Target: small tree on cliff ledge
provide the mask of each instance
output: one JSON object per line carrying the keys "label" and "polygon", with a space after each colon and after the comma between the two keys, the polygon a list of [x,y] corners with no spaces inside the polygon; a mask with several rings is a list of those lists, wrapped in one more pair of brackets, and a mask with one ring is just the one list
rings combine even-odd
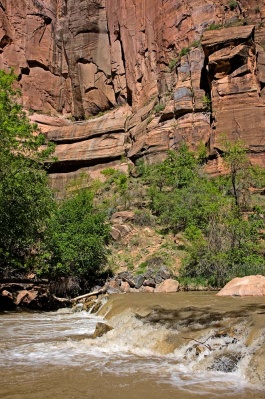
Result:
{"label": "small tree on cliff ledge", "polygon": [[53,202],[51,192],[48,186],[47,177],[44,167],[44,161],[54,152],[51,144],[44,147],[45,137],[38,132],[36,125],[31,124],[18,101],[20,93],[12,88],[16,77],[13,72],[7,73],[0,70],[0,276],[7,276],[17,270],[24,270],[32,258],[31,254],[42,233],[45,221],[49,215]]}

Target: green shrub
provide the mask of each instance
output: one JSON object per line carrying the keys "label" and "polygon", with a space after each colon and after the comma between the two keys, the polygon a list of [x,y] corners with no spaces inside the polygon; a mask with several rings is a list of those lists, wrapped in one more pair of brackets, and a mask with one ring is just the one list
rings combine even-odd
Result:
{"label": "green shrub", "polygon": [[231,0],[228,5],[229,5],[230,10],[232,11],[236,9],[238,5],[237,1],[235,0]]}
{"label": "green shrub", "polygon": [[176,66],[179,60],[179,58],[173,58],[175,59],[171,59],[168,65],[169,69],[172,71]]}
{"label": "green shrub", "polygon": [[154,226],[154,217],[149,210],[145,209],[140,209],[135,211],[134,223],[137,225],[142,226]]}
{"label": "green shrub", "polygon": [[208,25],[206,30],[209,31],[214,30],[218,30],[224,27],[222,26],[224,25],[213,23],[209,25]]}
{"label": "green shrub", "polygon": [[160,103],[159,103],[155,105],[154,110],[155,113],[159,113],[163,111],[165,109],[165,105],[164,105]]}
{"label": "green shrub", "polygon": [[205,107],[207,111],[210,111],[211,107],[211,102],[212,104],[210,96],[207,94],[203,96],[202,100],[204,107],[204,109]]}
{"label": "green shrub", "polygon": [[200,40],[195,40],[191,43],[190,47],[193,48],[197,48],[201,46],[201,40],[199,39]]}
{"label": "green shrub", "polygon": [[108,243],[110,227],[107,223],[105,214],[97,209],[93,204],[93,193],[86,189],[84,189],[73,194],[68,198],[60,202],[54,211],[45,232],[45,242],[43,250],[43,262],[42,266],[39,270],[39,274],[45,274],[54,278],[61,276],[74,276],[76,277],[90,279],[103,269],[106,263],[107,249],[106,244]]}
{"label": "green shrub", "polygon": [[184,47],[180,50],[179,57],[181,57],[187,55],[190,51],[190,47]]}

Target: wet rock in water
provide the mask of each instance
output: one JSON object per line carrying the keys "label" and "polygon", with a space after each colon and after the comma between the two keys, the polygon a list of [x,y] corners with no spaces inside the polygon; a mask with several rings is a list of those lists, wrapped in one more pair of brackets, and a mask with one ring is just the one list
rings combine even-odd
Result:
{"label": "wet rock in water", "polygon": [[89,311],[94,305],[94,301],[90,301],[83,304],[83,310],[85,311]]}
{"label": "wet rock in water", "polygon": [[253,355],[253,356],[250,361],[249,366],[247,370],[247,374],[252,384],[259,384],[260,382],[264,383],[265,379],[265,348],[263,344]]}
{"label": "wet rock in water", "polygon": [[83,309],[83,303],[80,303],[76,304],[76,305],[72,307],[72,312],[77,313],[77,312],[81,312]]}
{"label": "wet rock in water", "polygon": [[98,322],[95,329],[94,334],[93,333],[92,338],[95,338],[103,336],[105,334],[113,329],[114,328],[104,323],[100,322]]}
{"label": "wet rock in water", "polygon": [[205,345],[199,344],[197,345],[195,345],[195,352],[196,356],[198,356],[206,351],[206,349],[208,349]]}
{"label": "wet rock in water", "polygon": [[265,296],[265,276],[259,275],[251,275],[253,276],[248,276],[241,278],[235,278],[225,285],[223,289],[216,294],[219,296]]}
{"label": "wet rock in water", "polygon": [[96,314],[94,313],[98,313],[96,312],[101,308],[102,304],[101,300],[98,299],[98,300],[91,309],[91,313]]}
{"label": "wet rock in water", "polygon": [[155,292],[166,293],[170,293],[177,292],[179,289],[179,282],[176,280],[172,279],[168,279],[164,281],[156,287]]}
{"label": "wet rock in water", "polygon": [[95,304],[97,300],[97,296],[92,296],[88,298],[83,304],[83,310],[87,311],[91,309]]}
{"label": "wet rock in water", "polygon": [[226,354],[219,357],[215,358],[213,363],[211,367],[208,368],[211,370],[218,371],[228,373],[233,372],[237,369],[238,363],[242,357],[241,356],[240,354],[236,354],[230,353],[232,354]]}

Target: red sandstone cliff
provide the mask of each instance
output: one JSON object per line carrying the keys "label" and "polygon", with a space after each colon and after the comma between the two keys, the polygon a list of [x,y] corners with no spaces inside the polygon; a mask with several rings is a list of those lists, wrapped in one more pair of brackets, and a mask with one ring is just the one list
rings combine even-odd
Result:
{"label": "red sandstone cliff", "polygon": [[[24,107],[34,113],[32,118],[38,121],[50,139],[58,143],[56,151],[59,163],[53,167],[55,185],[68,172],[73,175],[81,168],[91,168],[109,162],[117,166],[121,157],[125,155],[133,161],[142,156],[151,159],[163,157],[168,149],[175,148],[184,137],[193,148],[201,141],[207,144],[212,157],[221,149],[220,135],[224,133],[231,137],[240,137],[249,145],[251,161],[265,164],[264,134],[265,130],[265,27],[265,4],[256,0],[238,1],[235,8],[230,1],[186,0],[21,0],[0,0],[0,69],[15,68],[22,90]],[[86,120],[89,116],[113,109],[95,120]],[[218,157],[210,165],[215,173],[218,169]],[[213,24],[223,26],[218,30],[206,30]]]}

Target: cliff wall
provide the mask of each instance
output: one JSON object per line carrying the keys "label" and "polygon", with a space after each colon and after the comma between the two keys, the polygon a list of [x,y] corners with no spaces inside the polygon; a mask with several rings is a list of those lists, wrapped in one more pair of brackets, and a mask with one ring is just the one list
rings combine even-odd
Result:
{"label": "cliff wall", "polygon": [[[209,171],[217,174],[219,166],[219,154],[222,150],[221,135],[226,134],[230,139],[241,137],[248,145],[251,162],[265,164],[264,130],[265,126],[265,5],[255,0],[244,1],[169,0],[28,0],[0,0],[0,69],[13,67],[18,76],[23,95],[23,106],[46,133],[50,139],[58,143],[56,153],[59,162],[51,170],[55,185],[74,175],[81,169],[95,171],[105,167],[106,163],[119,167],[125,155],[130,162],[142,157],[152,162],[156,159],[163,159],[168,149],[176,148],[181,140],[186,139],[193,149],[202,141],[207,147],[209,155]],[[94,115],[98,115],[97,119],[87,119]]]}

